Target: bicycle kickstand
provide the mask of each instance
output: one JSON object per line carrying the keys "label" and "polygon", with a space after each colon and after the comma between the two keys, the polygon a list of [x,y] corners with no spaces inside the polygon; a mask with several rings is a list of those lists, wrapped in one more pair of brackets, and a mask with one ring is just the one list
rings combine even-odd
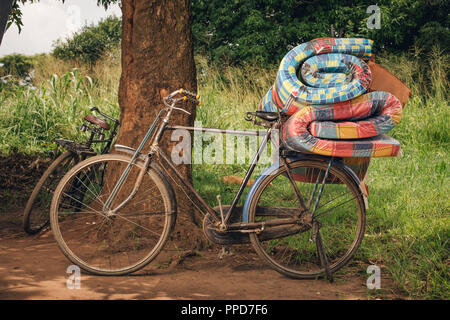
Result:
{"label": "bicycle kickstand", "polygon": [[[223,210],[221,200],[221,196],[219,195],[217,195],[217,199],[218,201],[221,219],[221,223],[220,228],[226,229]],[[230,255],[230,248],[227,246],[222,246],[222,247],[218,255],[218,259],[222,260],[225,255]]]}
{"label": "bicycle kickstand", "polygon": [[220,250],[220,252],[218,254],[218,258],[219,260],[224,259],[222,258],[226,255],[231,255],[230,247],[224,245]]}
{"label": "bicycle kickstand", "polygon": [[333,283],[334,279],[331,271],[329,267],[329,263],[324,249],[322,240],[319,231],[318,226],[316,221],[313,225],[313,232],[319,257],[321,265],[321,267],[325,267],[326,276],[329,282]]}

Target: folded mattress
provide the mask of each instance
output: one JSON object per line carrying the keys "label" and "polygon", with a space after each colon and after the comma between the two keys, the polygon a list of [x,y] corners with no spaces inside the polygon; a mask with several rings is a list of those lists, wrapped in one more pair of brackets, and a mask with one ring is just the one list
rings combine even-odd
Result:
{"label": "folded mattress", "polygon": [[[262,99],[259,107],[261,111],[280,111],[292,116],[283,125],[281,134],[282,142],[285,147],[294,151],[319,154],[328,156],[361,158],[396,156],[401,148],[399,142],[385,134],[400,122],[402,111],[402,103],[390,92],[378,91],[369,92],[372,77],[370,69],[366,63],[372,56],[372,40],[357,38],[321,38],[299,45],[288,52],[281,62],[274,84]],[[358,162],[368,163],[367,159]]]}
{"label": "folded mattress", "polygon": [[292,150],[315,153],[327,156],[350,157],[379,157],[396,156],[400,149],[400,144],[393,138],[383,135],[398,124],[401,118],[402,108],[400,101],[393,95],[386,92],[376,91],[361,96],[355,99],[329,105],[307,106],[293,114],[286,122],[282,129],[282,139],[285,146]]}

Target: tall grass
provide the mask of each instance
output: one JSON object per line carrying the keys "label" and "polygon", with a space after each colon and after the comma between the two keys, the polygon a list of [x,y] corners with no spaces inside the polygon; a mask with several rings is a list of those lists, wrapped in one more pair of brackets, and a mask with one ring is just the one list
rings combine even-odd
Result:
{"label": "tall grass", "polygon": [[74,66],[48,55],[40,55],[35,57],[35,89],[6,84],[1,87],[0,104],[0,151],[7,154],[13,150],[31,154],[45,153],[52,149],[52,139],[60,137],[71,139],[80,139],[78,129],[85,114],[89,113],[89,106],[97,106],[104,112],[118,117],[120,112],[118,107],[117,98],[118,82],[120,75],[120,65],[117,56],[111,55],[105,57],[101,63],[89,69],[82,65]]}
{"label": "tall grass", "polygon": [[[412,298],[450,299],[450,253],[449,162],[449,100],[448,81],[449,55],[435,47],[426,58],[418,50],[401,55],[379,55],[376,60],[406,83],[412,89],[412,96],[405,107],[400,125],[389,133],[402,143],[402,155],[395,158],[380,158],[372,160],[368,173],[367,183],[370,189],[369,208],[367,215],[367,227],[364,241],[354,260],[359,266],[363,276],[368,276],[365,272],[368,265],[375,264],[382,267],[382,273],[391,277],[400,289]],[[200,90],[206,103],[197,116],[205,126],[247,128],[252,126],[242,118],[243,112],[255,110],[260,99],[275,79],[276,69],[264,70],[251,65],[243,68],[228,67],[223,70],[209,68],[205,76],[199,73]],[[196,185],[214,203],[216,194],[220,194],[230,202],[233,192],[238,189],[216,183],[219,177],[226,174],[245,174],[245,167],[229,166],[227,170],[222,166],[197,166]],[[204,61],[200,60],[196,64],[206,68]]]}
{"label": "tall grass", "polygon": [[214,65],[209,65],[205,57],[197,56],[196,60],[198,84],[203,106],[197,109],[197,121],[201,121],[204,126],[213,127],[242,129],[247,128],[255,128],[251,124],[243,119],[244,112],[255,111],[257,105],[262,97],[272,85],[276,75],[277,70],[275,68],[265,69],[255,65],[248,64],[241,67],[221,67]]}
{"label": "tall grass", "polygon": [[[449,287],[450,267],[449,162],[448,55],[436,48],[425,60],[418,51],[402,55],[379,55],[376,60],[405,82],[412,90],[412,96],[405,108],[401,124],[389,133],[401,142],[403,151],[400,157],[372,159],[367,180],[370,190],[366,235],[361,247],[353,261],[353,265],[358,267],[363,277],[367,277],[366,269],[371,263],[381,266],[382,275],[389,275],[402,290],[412,298],[450,298]],[[77,138],[80,119],[89,110],[88,105],[96,105],[106,112],[118,116],[117,95],[120,66],[117,51],[90,68],[84,66],[69,64],[47,55],[36,57],[36,90],[9,88],[4,88],[0,96],[0,151],[7,154],[14,148],[26,153],[46,153],[51,145],[51,140],[56,137]],[[253,64],[240,67],[225,67],[211,66],[203,57],[196,57],[199,90],[203,101],[202,105],[197,111],[197,119],[205,127],[232,128],[236,129],[255,128],[243,119],[244,112],[256,110],[260,99],[272,84],[276,74],[276,68],[264,69]],[[195,186],[210,204],[215,205],[217,194],[222,194],[223,203],[229,203],[237,187],[223,184],[220,178],[225,175],[243,175],[248,167],[244,165],[193,165]]]}
{"label": "tall grass", "polygon": [[450,252],[449,163],[449,127],[448,56],[435,47],[426,61],[412,58],[408,55],[381,58],[382,63],[395,74],[408,84],[412,91],[412,96],[404,110],[402,121],[390,134],[402,143],[402,156],[395,158],[373,160],[370,167],[368,183],[371,188],[370,204],[371,208],[368,215],[368,236],[362,251],[367,259],[386,266],[386,269],[403,289],[413,297],[420,298],[448,299],[450,295]]}

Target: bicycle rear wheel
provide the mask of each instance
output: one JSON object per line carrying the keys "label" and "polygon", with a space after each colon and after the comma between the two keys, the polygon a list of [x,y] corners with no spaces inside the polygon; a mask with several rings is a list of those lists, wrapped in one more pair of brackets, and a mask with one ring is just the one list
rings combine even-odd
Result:
{"label": "bicycle rear wheel", "polygon": [[[90,158],[78,164],[62,179],[55,192],[51,208],[51,226],[60,249],[68,259],[85,271],[100,275],[121,275],[133,272],[143,267],[157,256],[165,244],[176,218],[176,201],[173,191],[165,178],[153,163],[148,170],[136,195],[116,213],[104,209],[104,205],[121,175],[131,159],[127,156],[108,154]],[[136,161],[132,164],[129,174],[110,207],[114,209],[127,198],[143,165],[142,161]]]}
{"label": "bicycle rear wheel", "polygon": [[23,215],[23,230],[29,234],[34,234],[40,231],[48,225],[50,220],[49,215],[51,201],[57,185],[61,179],[68,171],[72,167],[79,161],[77,155],[68,151],[62,154],[54,160],[40,178],[28,200]]}
{"label": "bicycle rear wheel", "polygon": [[[278,272],[290,277],[304,279],[312,279],[326,274],[330,275],[345,265],[357,250],[363,238],[365,226],[365,209],[362,195],[357,185],[344,170],[337,166],[331,166],[324,184],[320,199],[314,211],[315,203],[328,167],[326,162],[301,160],[289,163],[290,173],[300,193],[307,212],[314,213],[310,226],[305,228],[295,224],[271,227],[266,226],[260,234],[251,233],[250,237],[252,244],[259,256]],[[256,190],[249,207],[249,222],[259,222],[285,218],[291,218],[302,214],[301,205],[293,185],[285,168],[281,166],[271,175],[267,175]],[[267,236],[268,234],[279,235],[276,239]],[[312,227],[317,227],[317,233]]]}

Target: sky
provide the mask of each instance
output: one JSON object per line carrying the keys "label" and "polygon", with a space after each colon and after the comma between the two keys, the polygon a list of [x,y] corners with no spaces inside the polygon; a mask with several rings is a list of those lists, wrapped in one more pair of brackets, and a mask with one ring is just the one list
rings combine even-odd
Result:
{"label": "sky", "polygon": [[66,0],[64,4],[57,0],[40,0],[40,2],[22,5],[22,18],[23,26],[20,35],[17,28],[14,24],[5,32],[0,48],[0,57],[12,53],[19,53],[29,55],[40,53],[49,53],[52,49],[52,43],[59,38],[64,39],[80,29],[84,25],[98,22],[101,19],[111,15],[121,17],[121,10],[117,4],[111,7],[106,10],[102,7],[97,6],[97,0]]}

